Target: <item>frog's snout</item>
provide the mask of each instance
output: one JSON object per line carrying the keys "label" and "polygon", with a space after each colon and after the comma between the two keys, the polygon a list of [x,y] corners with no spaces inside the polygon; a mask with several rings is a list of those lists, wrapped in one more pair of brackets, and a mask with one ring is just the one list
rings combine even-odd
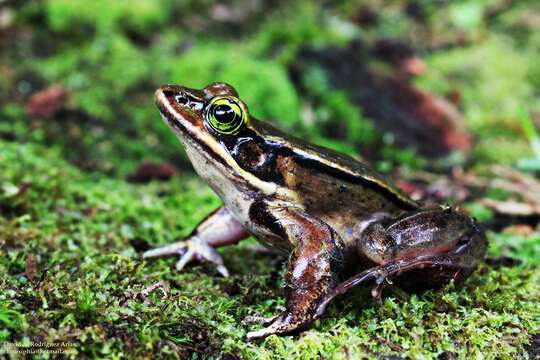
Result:
{"label": "frog's snout", "polygon": [[178,85],[172,85],[166,84],[168,85],[163,85],[156,91],[156,95],[160,93],[164,93],[162,94],[167,97],[182,93],[183,91],[183,87]]}
{"label": "frog's snout", "polygon": [[200,131],[204,128],[202,111],[205,104],[204,95],[201,91],[189,88],[179,85],[163,85],[154,92],[155,104],[159,109],[163,119],[176,131],[180,131],[180,133],[184,133],[190,129],[189,131]]}
{"label": "frog's snout", "polygon": [[163,104],[169,104],[179,110],[189,108],[192,110],[200,110],[204,107],[205,101],[205,95],[202,91],[185,87],[180,85],[172,85],[168,84],[160,87],[155,93],[155,101],[158,107],[163,108]]}
{"label": "frog's snout", "polygon": [[155,91],[154,95],[155,103],[159,106],[165,102],[170,102],[177,98],[183,94],[183,90],[181,86],[175,85],[163,85]]}

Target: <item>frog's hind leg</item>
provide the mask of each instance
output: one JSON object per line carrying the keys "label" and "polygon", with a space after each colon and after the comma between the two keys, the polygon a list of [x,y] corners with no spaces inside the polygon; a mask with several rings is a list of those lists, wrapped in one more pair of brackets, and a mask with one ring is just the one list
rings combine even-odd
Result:
{"label": "frog's hind leg", "polygon": [[[374,281],[375,285],[372,294],[376,299],[380,299],[382,286],[387,280],[396,279],[395,284],[401,287],[416,288],[432,288],[444,285],[453,279],[457,281],[464,280],[476,267],[485,254],[487,243],[486,236],[473,220],[460,213],[452,211],[431,211],[418,214],[397,224],[400,228],[400,236],[412,226],[421,227],[422,220],[432,219],[443,221],[437,225],[446,224],[447,227],[439,226],[436,231],[432,231],[433,221],[423,230],[416,229],[415,236],[423,238],[424,242],[420,243],[417,239],[409,244],[406,248],[400,249],[396,244],[394,235],[393,246],[386,247],[387,257],[381,251],[376,256],[383,260],[381,264],[368,269],[350,278],[337,286],[324,297],[317,309],[317,316],[321,316],[329,302],[337,296],[343,294],[353,287],[365,282]],[[373,240],[379,242],[386,237],[391,236],[391,231],[384,229],[377,224],[374,233],[368,235],[369,239],[365,239],[368,243]],[[460,231],[456,231],[458,224]],[[453,222],[452,217],[457,221]]]}
{"label": "frog's hind leg", "polygon": [[401,260],[382,265],[376,266],[366,270],[350,278],[337,286],[330,292],[326,295],[317,308],[317,316],[322,316],[328,304],[336,297],[345,293],[352,288],[366,282],[374,281],[375,285],[372,291],[373,298],[380,300],[380,293],[384,282],[404,272],[416,269],[423,269],[427,267],[436,267],[450,269],[455,269],[457,276],[461,269],[460,265],[449,257],[427,257],[420,259],[411,259]]}

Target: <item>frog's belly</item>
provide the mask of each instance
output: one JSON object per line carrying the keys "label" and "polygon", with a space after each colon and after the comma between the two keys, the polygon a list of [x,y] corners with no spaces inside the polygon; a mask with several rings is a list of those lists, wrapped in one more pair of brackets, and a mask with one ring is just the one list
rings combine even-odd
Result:
{"label": "frog's belly", "polygon": [[285,251],[291,248],[288,242],[278,238],[267,229],[257,224],[250,220],[249,210],[254,201],[260,197],[259,193],[249,188],[242,179],[238,179],[233,176],[226,176],[231,172],[224,165],[216,161],[205,156],[203,152],[194,145],[186,144],[186,152],[194,167],[198,175],[205,180],[214,191],[222,200],[226,208],[230,211],[233,216],[244,228],[248,232],[257,238],[259,242],[267,247],[281,251]]}

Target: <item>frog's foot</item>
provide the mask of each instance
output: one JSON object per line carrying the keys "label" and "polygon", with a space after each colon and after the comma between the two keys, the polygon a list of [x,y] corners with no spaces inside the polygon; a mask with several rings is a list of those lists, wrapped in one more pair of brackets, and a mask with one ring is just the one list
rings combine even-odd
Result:
{"label": "frog's foot", "polygon": [[252,340],[266,337],[273,334],[286,334],[309,327],[314,319],[310,316],[303,318],[299,318],[293,314],[287,311],[285,311],[277,316],[270,318],[261,318],[256,320],[266,320],[264,324],[271,323],[271,324],[265,328],[256,331],[248,332],[247,337],[248,340]]}
{"label": "frog's foot", "polygon": [[375,286],[371,289],[371,294],[375,302],[378,306],[382,305],[382,293],[383,289],[387,289],[391,291],[394,295],[403,301],[408,301],[410,297],[404,290],[397,286],[393,283],[391,278],[387,277],[379,277],[375,279]]}
{"label": "frog's foot", "polygon": [[221,255],[213,248],[197,237],[190,237],[192,238],[158,248],[146,251],[143,255],[143,259],[162,256],[179,255],[180,259],[176,264],[176,269],[180,271],[189,263],[194,261],[211,263],[215,265],[218,272],[225,277],[229,276],[229,271],[224,265]]}

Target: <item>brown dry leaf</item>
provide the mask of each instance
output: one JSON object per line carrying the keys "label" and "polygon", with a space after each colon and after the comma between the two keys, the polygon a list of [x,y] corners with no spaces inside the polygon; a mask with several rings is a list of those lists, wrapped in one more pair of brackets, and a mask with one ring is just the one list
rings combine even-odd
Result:
{"label": "brown dry leaf", "polygon": [[[461,202],[467,200],[479,200],[485,206],[500,214],[512,216],[535,216],[540,215],[540,181],[532,176],[508,167],[498,166],[490,167],[491,177],[479,176],[471,172],[466,173],[459,169],[455,169],[451,176],[423,173],[415,174],[414,181],[420,181],[423,185],[422,190],[425,198],[442,201],[446,198],[451,198]],[[484,193],[490,189],[498,189],[510,194],[506,200],[482,199]]]}
{"label": "brown dry leaf", "polygon": [[149,182],[153,180],[166,181],[170,179],[176,172],[175,168],[172,164],[168,163],[143,162],[139,166],[135,172],[127,177],[128,181],[136,183],[145,183]]}
{"label": "brown dry leaf", "polygon": [[540,204],[540,182],[535,177],[507,167],[499,166],[494,166],[490,169],[496,177],[491,182],[491,187],[501,189],[518,195],[526,201],[531,202],[536,204]]}
{"label": "brown dry leaf", "polygon": [[66,102],[68,95],[67,91],[61,85],[53,85],[38,92],[31,97],[26,107],[26,112],[29,117],[38,119],[49,118],[55,114]]}
{"label": "brown dry leaf", "polygon": [[481,202],[484,206],[497,212],[502,214],[514,216],[540,216],[540,205],[536,204],[532,204],[511,200],[503,201],[499,201],[491,199],[483,199]]}
{"label": "brown dry leaf", "polygon": [[36,257],[33,253],[29,253],[26,257],[25,264],[25,274],[28,279],[28,280],[32,281],[34,278],[37,272],[37,261]]}
{"label": "brown dry leaf", "polygon": [[[451,199],[458,203],[464,202],[477,193],[476,188],[477,182],[471,184],[468,180],[465,181],[462,169],[456,168],[451,176],[444,174],[437,174],[426,172],[416,172],[412,178],[407,182],[396,178],[395,183],[405,192],[415,200],[431,204],[444,203]],[[468,173],[467,177],[474,177],[476,176]]]}
{"label": "brown dry leaf", "polygon": [[[303,49],[291,68],[292,74],[302,80],[306,69],[317,66],[325,70],[329,81],[336,89],[347,92],[350,102],[362,108],[362,115],[372,120],[376,128],[382,133],[390,133],[394,135],[395,145],[412,148],[429,157],[445,156],[453,150],[469,151],[472,145],[472,138],[465,126],[464,118],[457,107],[446,99],[418,88],[411,80],[412,75],[425,71],[426,64],[415,54],[414,50],[402,43],[383,40],[378,41],[373,44],[358,40],[352,42],[346,47],[332,47],[313,49]],[[346,136],[338,130],[337,137]]]}
{"label": "brown dry leaf", "polygon": [[426,71],[427,67],[426,63],[420,58],[418,57],[409,57],[407,58],[406,58],[401,61],[401,65],[402,71],[404,71],[407,75],[411,75],[416,76],[423,74]]}
{"label": "brown dry leaf", "polygon": [[502,230],[503,233],[508,234],[525,236],[529,236],[533,234],[535,231],[533,227],[529,225],[523,224],[519,224],[517,225],[512,225],[507,227]]}

